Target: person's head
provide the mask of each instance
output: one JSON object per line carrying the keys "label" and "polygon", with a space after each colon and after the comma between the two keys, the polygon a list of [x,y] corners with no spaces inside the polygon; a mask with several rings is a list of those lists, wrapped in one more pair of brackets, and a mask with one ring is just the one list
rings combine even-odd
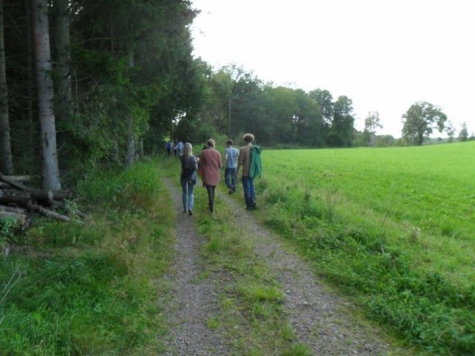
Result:
{"label": "person's head", "polygon": [[192,155],[193,154],[192,149],[192,144],[188,142],[186,144],[185,142],[184,149],[184,153],[185,157],[188,157]]}
{"label": "person's head", "polygon": [[215,141],[213,139],[209,139],[207,142],[207,147],[210,148],[214,148],[215,146]]}
{"label": "person's head", "polygon": [[246,133],[243,137],[244,142],[248,143],[252,143],[254,140],[254,135],[249,133]]}
{"label": "person's head", "polygon": [[230,139],[226,141],[226,145],[229,147],[233,145],[233,141]]}

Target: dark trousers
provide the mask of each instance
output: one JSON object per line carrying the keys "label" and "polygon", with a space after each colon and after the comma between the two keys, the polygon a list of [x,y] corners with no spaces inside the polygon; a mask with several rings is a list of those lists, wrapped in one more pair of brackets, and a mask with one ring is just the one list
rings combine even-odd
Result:
{"label": "dark trousers", "polygon": [[213,212],[214,210],[214,204],[215,190],[215,186],[205,185],[206,188],[208,193],[209,207],[210,211]]}

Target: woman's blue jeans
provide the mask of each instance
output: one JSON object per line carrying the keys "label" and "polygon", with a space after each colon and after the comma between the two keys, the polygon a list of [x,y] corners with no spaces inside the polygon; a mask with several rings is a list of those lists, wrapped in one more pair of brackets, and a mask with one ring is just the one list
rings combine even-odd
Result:
{"label": "woman's blue jeans", "polygon": [[191,211],[193,210],[194,198],[194,189],[196,184],[196,180],[194,184],[189,183],[189,180],[181,180],[182,190],[183,211]]}
{"label": "woman's blue jeans", "polygon": [[242,176],[242,183],[244,192],[244,196],[246,204],[246,208],[251,209],[256,199],[255,194],[254,186],[253,182],[253,178],[246,176]]}

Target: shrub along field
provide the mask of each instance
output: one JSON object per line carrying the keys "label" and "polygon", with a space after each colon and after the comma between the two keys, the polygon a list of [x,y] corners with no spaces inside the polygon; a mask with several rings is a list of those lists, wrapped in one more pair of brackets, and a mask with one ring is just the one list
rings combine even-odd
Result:
{"label": "shrub along field", "polygon": [[263,152],[264,178],[257,181],[259,205],[267,214],[261,216],[267,224],[287,238],[296,242],[313,261],[318,272],[350,294],[367,310],[368,314],[394,329],[411,344],[431,353],[461,355],[475,354],[475,168],[475,142],[420,147],[310,150],[267,150]]}

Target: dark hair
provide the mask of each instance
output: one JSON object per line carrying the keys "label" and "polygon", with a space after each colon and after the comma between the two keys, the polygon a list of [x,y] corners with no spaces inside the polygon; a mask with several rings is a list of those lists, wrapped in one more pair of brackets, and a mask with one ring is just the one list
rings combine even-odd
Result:
{"label": "dark hair", "polygon": [[226,144],[233,145],[233,141],[230,139],[226,141]]}

